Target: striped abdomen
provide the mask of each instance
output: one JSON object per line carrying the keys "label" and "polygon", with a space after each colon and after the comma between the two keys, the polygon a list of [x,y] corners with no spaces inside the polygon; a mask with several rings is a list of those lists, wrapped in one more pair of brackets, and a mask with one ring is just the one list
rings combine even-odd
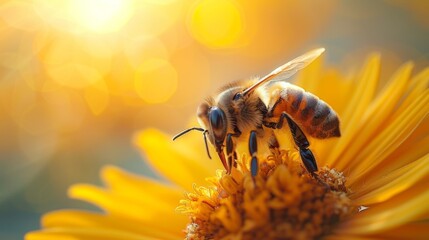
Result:
{"label": "striped abdomen", "polygon": [[322,138],[338,137],[340,136],[339,121],[337,114],[328,104],[321,100],[317,96],[305,91],[301,88],[291,84],[283,85],[282,83],[282,88],[277,91],[275,103],[271,106],[270,105],[268,111],[271,118],[278,118],[284,111],[308,134],[313,137],[324,139]]}

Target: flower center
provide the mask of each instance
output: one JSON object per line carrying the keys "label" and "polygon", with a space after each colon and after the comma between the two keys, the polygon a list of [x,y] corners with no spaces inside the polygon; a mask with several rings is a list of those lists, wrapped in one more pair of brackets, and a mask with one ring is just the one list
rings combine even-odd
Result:
{"label": "flower center", "polygon": [[216,177],[208,179],[214,185],[209,187],[200,187],[194,186],[194,192],[186,194],[186,199],[182,200],[177,210],[190,215],[190,222],[185,230],[187,239],[220,239],[224,238],[245,239],[314,239],[330,232],[333,226],[352,213],[358,210],[352,206],[348,195],[350,191],[345,185],[345,177],[338,171],[325,167],[320,170],[317,178],[312,177],[301,167],[299,156],[294,152],[282,150],[269,156],[260,162],[260,170],[257,177],[253,179],[250,174],[243,157],[243,161],[238,160],[238,167],[229,175],[224,174],[224,171],[218,171]]}

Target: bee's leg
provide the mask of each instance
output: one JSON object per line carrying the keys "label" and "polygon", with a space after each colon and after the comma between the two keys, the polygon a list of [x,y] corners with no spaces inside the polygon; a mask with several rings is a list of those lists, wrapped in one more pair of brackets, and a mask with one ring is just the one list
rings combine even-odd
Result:
{"label": "bee's leg", "polygon": [[271,131],[271,135],[268,140],[268,144],[269,150],[270,150],[272,154],[278,154],[279,152],[280,145],[273,131]]}
{"label": "bee's leg", "polygon": [[229,133],[228,135],[227,133],[226,144],[226,148],[228,163],[229,169],[227,170],[227,174],[230,174],[232,170],[233,167],[236,167],[236,163],[237,155],[235,151],[235,146],[233,140],[232,141],[233,134]]}
{"label": "bee's leg", "polygon": [[226,150],[227,154],[228,164],[227,174],[230,174],[232,170],[232,168],[237,166],[237,161],[236,163],[237,158],[237,154],[235,150],[236,146],[234,140],[233,142],[232,137],[238,137],[242,134],[241,133],[238,129],[234,129],[234,133],[228,133],[226,139]]}
{"label": "bee's leg", "polygon": [[280,117],[280,119],[277,125],[278,128],[282,128],[283,121],[284,117],[287,121],[293,137],[295,144],[298,146],[300,153],[301,158],[305,166],[309,173],[315,176],[315,173],[318,169],[316,161],[314,156],[310,149],[308,149],[308,148],[310,144],[308,140],[303,132],[299,127],[286,113],[282,113]]}
{"label": "bee's leg", "polygon": [[281,164],[283,161],[281,156],[280,145],[273,131],[272,130],[271,135],[268,140],[268,146],[271,153],[274,157],[276,164]]}
{"label": "bee's leg", "polygon": [[250,132],[249,143],[249,151],[252,158],[251,160],[250,167],[252,177],[254,177],[257,175],[258,171],[257,149],[257,137],[255,129]]}
{"label": "bee's leg", "polygon": [[325,187],[325,190],[329,190],[330,186],[324,181],[315,173],[318,170],[317,163],[313,154],[311,150],[307,148],[311,145],[309,143],[305,135],[296,123],[285,113],[283,113],[282,116],[287,119],[288,123],[289,126],[296,145],[299,147],[300,155],[305,167],[310,174],[321,184]]}

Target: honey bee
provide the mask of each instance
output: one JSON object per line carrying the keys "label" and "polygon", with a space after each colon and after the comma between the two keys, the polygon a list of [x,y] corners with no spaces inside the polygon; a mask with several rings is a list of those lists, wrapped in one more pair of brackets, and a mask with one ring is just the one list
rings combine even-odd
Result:
{"label": "honey bee", "polygon": [[207,143],[207,135],[210,142],[214,147],[227,173],[231,173],[232,168],[236,166],[235,161],[237,157],[236,150],[236,143],[247,139],[249,152],[251,156],[250,168],[253,178],[258,174],[258,161],[257,157],[258,139],[264,139],[268,143],[268,147],[272,150],[279,148],[279,144],[273,130],[283,128],[285,119],[290,130],[294,142],[298,149],[304,166],[311,175],[317,177],[315,173],[318,169],[314,155],[309,148],[310,144],[305,134],[320,139],[335,137],[340,137],[339,119],[335,111],[326,103],[311,93],[297,86],[285,81],[298,71],[304,68],[324,52],[325,48],[319,48],[306,53],[277,68],[269,74],[259,79],[253,79],[248,81],[232,83],[221,89],[220,93],[215,97],[207,100],[198,107],[197,115],[201,128],[195,127],[188,129],[176,135],[173,140],[192,130],[197,130],[203,132],[207,155],[211,158]]}

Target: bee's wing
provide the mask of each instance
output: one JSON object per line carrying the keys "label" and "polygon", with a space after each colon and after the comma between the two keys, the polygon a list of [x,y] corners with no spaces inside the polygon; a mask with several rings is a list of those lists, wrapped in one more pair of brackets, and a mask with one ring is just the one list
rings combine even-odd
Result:
{"label": "bee's wing", "polygon": [[295,73],[304,68],[308,65],[323,53],[326,50],[323,48],[319,48],[306,53],[281,66],[279,67],[263,78],[260,80],[265,82],[270,81],[283,81],[289,78],[295,74]]}
{"label": "bee's wing", "polygon": [[296,58],[277,68],[269,74],[262,78],[257,82],[250,87],[244,90],[242,94],[245,95],[254,90],[258,87],[262,85],[271,81],[284,81],[292,76],[298,71],[304,68],[322,54],[326,50],[323,48],[319,48],[308,52]]}

